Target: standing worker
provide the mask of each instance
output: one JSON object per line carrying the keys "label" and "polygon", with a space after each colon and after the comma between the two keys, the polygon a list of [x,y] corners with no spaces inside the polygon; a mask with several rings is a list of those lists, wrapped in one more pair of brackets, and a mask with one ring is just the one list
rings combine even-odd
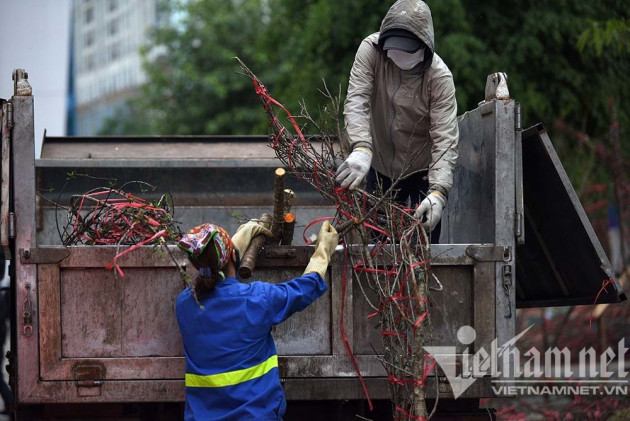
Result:
{"label": "standing worker", "polygon": [[431,13],[427,4],[419,0],[398,0],[390,8],[381,24],[380,31],[365,38],[359,47],[351,70],[348,91],[344,106],[346,131],[353,150],[338,170],[336,179],[344,187],[355,188],[367,177],[366,191],[375,192],[380,183],[385,192],[395,180],[400,179],[395,187],[397,201],[416,209],[414,216],[422,221],[426,232],[432,231],[431,238],[433,244],[439,242],[440,220],[453,180],[453,170],[457,157],[458,137],[457,110],[453,77],[448,67],[434,51],[434,31]]}
{"label": "standing worker", "polygon": [[183,341],[186,360],[186,397],[185,420],[281,420],[286,410],[286,401],[279,377],[277,352],[270,329],[295,313],[304,309],[328,290],[324,278],[332,254],[338,244],[338,234],[326,220],[320,229],[315,250],[302,276],[283,283],[274,284],[262,282],[240,283],[236,278],[241,253],[247,249],[253,237],[260,234],[271,236],[271,232],[254,220],[240,226],[232,240],[221,227],[207,223],[189,230],[179,241],[178,246],[186,251],[189,259],[199,272],[191,287],[180,293],[176,302],[176,314]]}

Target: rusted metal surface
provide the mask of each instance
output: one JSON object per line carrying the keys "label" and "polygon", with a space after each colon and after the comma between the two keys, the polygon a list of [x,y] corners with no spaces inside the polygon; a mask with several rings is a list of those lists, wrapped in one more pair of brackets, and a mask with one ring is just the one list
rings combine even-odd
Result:
{"label": "rusted metal surface", "polygon": [[49,247],[41,248],[37,247],[32,249],[20,249],[19,252],[20,259],[23,264],[35,264],[58,263],[70,255],[70,250],[66,247],[61,246],[57,247]]}
{"label": "rusted metal surface", "polygon": [[[12,100],[13,116],[12,141],[11,149],[12,159],[12,171],[11,178],[13,185],[13,191],[20,193],[12,198],[15,217],[16,232],[15,245],[16,250],[36,247],[35,232],[35,174],[33,162],[34,158],[34,129],[33,96],[14,96]],[[16,306],[16,313],[13,318],[16,322],[17,336],[16,352],[18,376],[14,391],[18,401],[30,394],[37,384],[38,378],[38,359],[37,346],[39,341],[38,308],[38,288],[36,282],[36,265],[23,265],[19,260],[15,260],[15,280],[16,302],[21,304],[30,301],[33,310],[32,317],[32,334],[28,334],[29,328],[22,313],[23,305]]]}
{"label": "rusted metal surface", "polygon": [[101,392],[101,387],[106,376],[106,370],[103,364],[92,362],[85,362],[81,363],[76,363],[72,368],[72,373],[76,382],[78,397],[91,397],[100,396]]}
{"label": "rusted metal surface", "polygon": [[280,267],[292,267],[297,266],[304,269],[315,249],[315,246],[273,246],[267,245],[262,249],[258,259],[257,267],[266,269]]}
{"label": "rusted metal surface", "polygon": [[[66,248],[71,252],[69,256],[60,262],[60,268],[96,268],[103,269],[117,255],[131,246],[118,247],[114,246],[71,246]],[[153,248],[153,246],[144,246],[132,252],[125,254],[116,261],[122,267],[153,267],[157,268],[172,267],[176,265],[167,254],[159,248]],[[188,267],[188,261],[185,255],[175,246],[168,246],[177,264],[184,267]],[[46,247],[40,247],[42,250]]]}
{"label": "rusted metal surface", "polygon": [[[275,327],[273,333],[277,348],[280,355],[331,355],[331,338],[333,333],[331,295],[333,287],[329,276],[327,282],[329,290],[313,304],[303,311],[295,314],[285,322]],[[286,267],[278,266],[268,269],[262,269],[255,272],[256,279],[272,283],[280,283],[301,276],[306,265],[305,259],[301,259],[299,267]],[[310,375],[311,370],[306,367],[301,367],[302,371],[301,377]]]}
{"label": "rusted metal surface", "polygon": [[524,196],[523,167],[522,135],[523,131],[522,125],[521,106],[518,102],[515,105],[515,162],[515,223],[515,229],[516,244],[519,245],[525,244],[525,234],[524,217],[525,213]]}
{"label": "rusted metal surface", "polygon": [[512,249],[507,246],[499,246],[471,245],[466,248],[466,254],[476,260],[486,262],[495,262],[493,261],[502,262],[510,262],[512,259]]}
{"label": "rusted metal surface", "polygon": [[[37,166],[50,168],[59,167],[88,168],[110,167],[131,168],[135,167],[146,168],[249,168],[254,167],[275,168],[281,165],[269,143],[269,136],[133,136],[99,137],[46,137],[42,145],[41,157],[37,162]],[[322,143],[312,136],[314,148],[320,148]]]}
{"label": "rusted metal surface", "polygon": [[125,278],[115,277],[113,272],[103,269],[62,270],[60,279],[62,291],[60,304],[61,308],[63,357],[73,358],[149,356],[153,355],[168,356],[183,356],[181,341],[175,334],[165,334],[165,332],[178,332],[174,314],[174,298],[182,288],[175,270],[162,270],[151,268],[136,268],[124,267]]}
{"label": "rusted metal surface", "polygon": [[12,104],[8,102],[2,102],[0,113],[0,139],[1,143],[0,170],[0,229],[0,240],[6,260],[11,258],[11,251],[9,245],[9,229],[10,179],[11,140],[10,136],[12,123],[9,110],[12,108]]}
{"label": "rusted metal surface", "polygon": [[[515,101],[509,100],[498,100],[493,102],[495,119],[493,123],[496,142],[493,155],[495,164],[494,176],[495,184],[490,190],[495,197],[492,213],[495,215],[493,244],[514,250],[516,243],[514,226],[516,213],[515,148],[516,142]],[[515,336],[515,322],[516,316],[515,295],[515,281],[512,276],[506,276],[515,272],[515,259],[496,262],[493,279],[495,288],[495,313],[494,321],[496,342],[503,345]],[[513,361],[507,363],[503,360],[497,364],[499,370],[503,371],[504,364],[508,367],[513,367]]]}
{"label": "rusted metal surface", "polygon": [[265,250],[265,257],[269,259],[280,259],[295,258],[297,253],[295,248],[285,248],[273,247]]}

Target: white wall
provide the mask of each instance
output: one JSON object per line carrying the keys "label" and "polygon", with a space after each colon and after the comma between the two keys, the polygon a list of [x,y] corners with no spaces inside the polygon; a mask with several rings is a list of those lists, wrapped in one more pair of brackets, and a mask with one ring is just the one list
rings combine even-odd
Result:
{"label": "white wall", "polygon": [[12,71],[16,68],[24,68],[28,73],[33,92],[35,104],[35,144],[36,158],[40,155],[42,138],[45,129],[49,135],[62,136],[66,134],[66,98],[68,73],[71,0],[0,0],[0,97],[7,99],[13,95]]}

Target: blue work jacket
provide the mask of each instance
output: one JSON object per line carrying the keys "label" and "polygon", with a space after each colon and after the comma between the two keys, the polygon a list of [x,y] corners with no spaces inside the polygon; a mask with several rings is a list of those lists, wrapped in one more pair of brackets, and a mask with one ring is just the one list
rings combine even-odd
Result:
{"label": "blue work jacket", "polygon": [[285,320],[294,313],[302,310],[322,295],[328,289],[325,282],[318,273],[310,273],[287,282],[276,284],[261,282],[241,283],[235,278],[229,277],[217,283],[215,290],[201,301],[202,308],[196,303],[189,287],[180,293],[176,302],[176,314],[183,341],[186,360],[186,397],[185,420],[281,420],[286,410],[286,401],[279,377],[276,348],[270,329]]}

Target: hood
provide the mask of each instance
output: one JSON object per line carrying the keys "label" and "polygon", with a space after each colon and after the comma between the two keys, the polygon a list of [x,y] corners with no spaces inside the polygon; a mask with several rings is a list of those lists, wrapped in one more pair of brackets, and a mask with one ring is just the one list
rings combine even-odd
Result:
{"label": "hood", "polygon": [[[431,54],[425,54],[425,62],[430,62],[434,52],[434,31],[431,13],[428,5],[420,0],[397,0],[391,7],[382,21],[380,29],[380,34],[391,29],[403,29],[409,31],[415,35],[426,44]],[[379,39],[379,45],[382,45],[380,38]]]}

